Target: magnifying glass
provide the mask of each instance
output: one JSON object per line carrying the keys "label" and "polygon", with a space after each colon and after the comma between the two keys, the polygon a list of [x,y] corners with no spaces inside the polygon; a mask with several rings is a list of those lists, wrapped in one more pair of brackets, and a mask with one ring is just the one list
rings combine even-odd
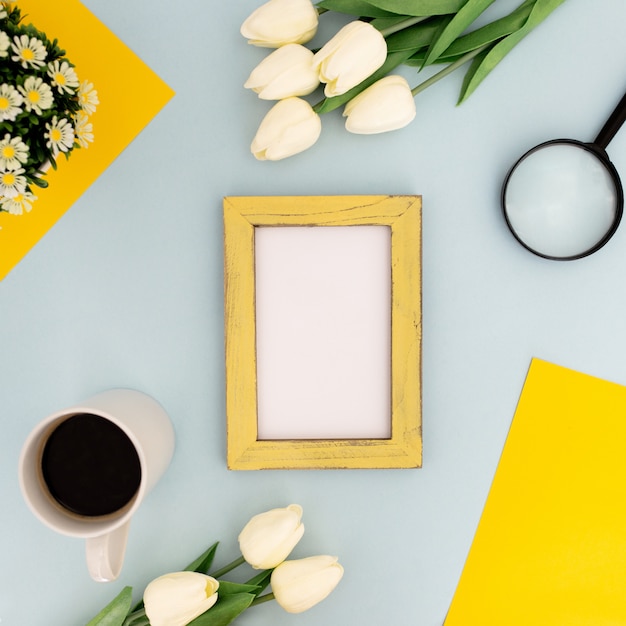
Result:
{"label": "magnifying glass", "polygon": [[620,179],[616,169],[609,159],[606,148],[626,119],[626,93],[594,141],[587,143],[571,139],[557,139],[540,144],[527,152],[516,162],[508,173],[503,184],[501,200],[505,220],[514,237],[528,250],[541,257],[556,260],[574,260],[590,255],[606,244],[616,231],[623,213],[624,195]]}

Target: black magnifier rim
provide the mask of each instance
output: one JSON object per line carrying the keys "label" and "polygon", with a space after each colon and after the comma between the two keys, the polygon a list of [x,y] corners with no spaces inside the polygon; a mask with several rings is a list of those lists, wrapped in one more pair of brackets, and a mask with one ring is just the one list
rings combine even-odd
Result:
{"label": "black magnifier rim", "polygon": [[[590,255],[602,248],[614,235],[622,218],[624,206],[624,194],[619,174],[603,149],[592,143],[587,143],[571,139],[554,139],[537,145],[521,156],[509,170],[503,182],[501,194],[501,207],[505,221],[514,238],[525,248],[532,253],[545,259],[566,261],[580,259]],[[506,203],[506,192],[511,177],[517,168],[527,157],[536,152],[553,145],[572,145],[592,153],[604,166],[609,173],[615,188],[616,200],[615,215],[611,225],[602,238],[591,247],[586,250],[574,255],[564,256],[558,256],[546,254],[531,247],[518,235],[509,218]]]}

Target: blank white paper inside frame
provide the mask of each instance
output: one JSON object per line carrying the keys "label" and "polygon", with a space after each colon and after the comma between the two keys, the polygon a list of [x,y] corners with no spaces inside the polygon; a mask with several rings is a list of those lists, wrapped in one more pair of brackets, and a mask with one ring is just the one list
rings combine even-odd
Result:
{"label": "blank white paper inside frame", "polygon": [[387,226],[357,225],[353,226],[302,226],[256,227],[255,231],[258,440],[295,439],[385,439],[391,436],[391,231]]}

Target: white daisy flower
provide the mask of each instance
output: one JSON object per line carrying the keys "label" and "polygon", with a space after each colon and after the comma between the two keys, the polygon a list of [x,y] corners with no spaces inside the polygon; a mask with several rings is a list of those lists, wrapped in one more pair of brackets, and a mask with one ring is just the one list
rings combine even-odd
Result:
{"label": "white daisy flower", "polygon": [[15,196],[11,198],[4,198],[0,199],[0,208],[14,215],[20,215],[26,212],[30,212],[32,208],[32,204],[38,199],[32,192],[24,191],[23,193],[19,193]]}
{"label": "white daisy flower", "polygon": [[0,142],[0,171],[14,171],[20,168],[28,160],[29,147],[22,141],[21,137],[12,137],[8,132]]}
{"label": "white daisy flower", "polygon": [[79,111],[74,118],[74,127],[75,137],[81,147],[88,148],[89,144],[94,141],[93,126],[89,119],[88,115],[82,111]]}
{"label": "white daisy flower", "polygon": [[79,85],[79,80],[73,67],[66,61],[61,62],[56,60],[52,63],[48,64],[48,70],[47,74],[51,78],[52,84],[56,86],[57,90],[61,93],[73,93]]}
{"label": "white daisy flower", "polygon": [[42,111],[52,107],[54,100],[53,93],[51,87],[40,78],[35,76],[31,76],[26,79],[23,86],[18,86],[19,91],[24,97],[24,105],[27,111],[35,111],[38,115],[42,115]]}
{"label": "white daisy flower", "polygon": [[23,174],[25,170],[21,168],[16,170],[0,173],[0,196],[4,196],[8,198],[14,198],[20,194],[25,194],[27,181]]}
{"label": "white daisy flower", "polygon": [[35,37],[30,37],[26,34],[19,36],[15,36],[11,45],[12,50],[15,54],[11,57],[13,61],[21,64],[23,68],[39,68],[45,65],[45,59],[47,55],[47,51],[43,43]]}
{"label": "white daisy flower", "polygon": [[0,6],[0,19],[5,19],[8,15],[6,10],[4,7]]}
{"label": "white daisy flower", "polygon": [[17,89],[11,85],[4,83],[0,85],[0,120],[15,121],[16,117],[22,112],[21,106],[23,102],[23,97]]}
{"label": "white daisy flower", "polygon": [[8,50],[10,46],[10,39],[6,32],[0,30],[0,58],[7,57],[8,55]]}
{"label": "white daisy flower", "polygon": [[79,101],[83,110],[89,115],[94,113],[99,102],[98,96],[93,84],[87,81],[83,81],[80,86],[78,93]]}
{"label": "white daisy flower", "polygon": [[65,118],[58,120],[55,115],[50,122],[45,124],[47,131],[43,136],[47,139],[46,146],[51,150],[55,158],[60,152],[66,152],[73,147],[75,137],[73,125]]}

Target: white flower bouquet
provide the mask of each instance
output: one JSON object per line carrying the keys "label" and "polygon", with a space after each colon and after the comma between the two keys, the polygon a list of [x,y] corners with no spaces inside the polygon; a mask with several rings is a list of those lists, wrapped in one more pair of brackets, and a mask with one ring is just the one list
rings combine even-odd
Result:
{"label": "white flower bouquet", "polygon": [[[335,557],[324,555],[286,560],[303,535],[302,507],[292,504],[287,507],[274,509],[255,515],[245,526],[238,537],[241,556],[225,566],[209,574],[218,544],[214,544],[183,570],[159,576],[147,585],[141,601],[132,607],[132,587],[126,587],[86,626],[219,626],[226,626],[249,607],[274,600],[288,613],[299,613],[307,610],[327,597],[343,577],[343,568]],[[246,563],[259,572],[245,583],[230,582],[222,579],[223,575]],[[263,593],[269,585],[272,591]]]}
{"label": "white flower bouquet", "polygon": [[[409,124],[417,116],[414,96],[459,68],[469,63],[461,88],[459,103],[467,99],[508,52],[565,0],[525,0],[510,14],[475,28],[474,23],[496,0],[321,0],[314,5],[310,0],[270,0],[253,12],[242,25],[241,34],[253,45],[276,49],[254,69],[244,86],[256,92],[260,99],[279,100],[262,121],[250,149],[258,160],[280,160],[307,149],[317,141],[322,129],[319,115],[344,106],[345,128],[352,133],[373,134],[399,129]],[[355,17],[318,50],[304,47],[317,33],[319,16],[330,11]],[[434,64],[445,64],[444,68],[413,88],[403,76],[390,73],[401,64],[421,68]],[[314,92],[320,84],[324,85],[323,98],[313,105],[303,98]]]}
{"label": "white flower bouquet", "polygon": [[0,2],[0,210],[19,215],[30,210],[36,197],[32,189],[48,187],[44,175],[49,167],[56,168],[58,156],[63,153],[67,159],[76,148],[87,148],[94,138],[90,115],[94,113],[99,102],[94,86],[86,80],[81,82],[73,65],[55,39],[51,41],[47,35],[30,24],[23,23],[20,9],[11,2]]}

